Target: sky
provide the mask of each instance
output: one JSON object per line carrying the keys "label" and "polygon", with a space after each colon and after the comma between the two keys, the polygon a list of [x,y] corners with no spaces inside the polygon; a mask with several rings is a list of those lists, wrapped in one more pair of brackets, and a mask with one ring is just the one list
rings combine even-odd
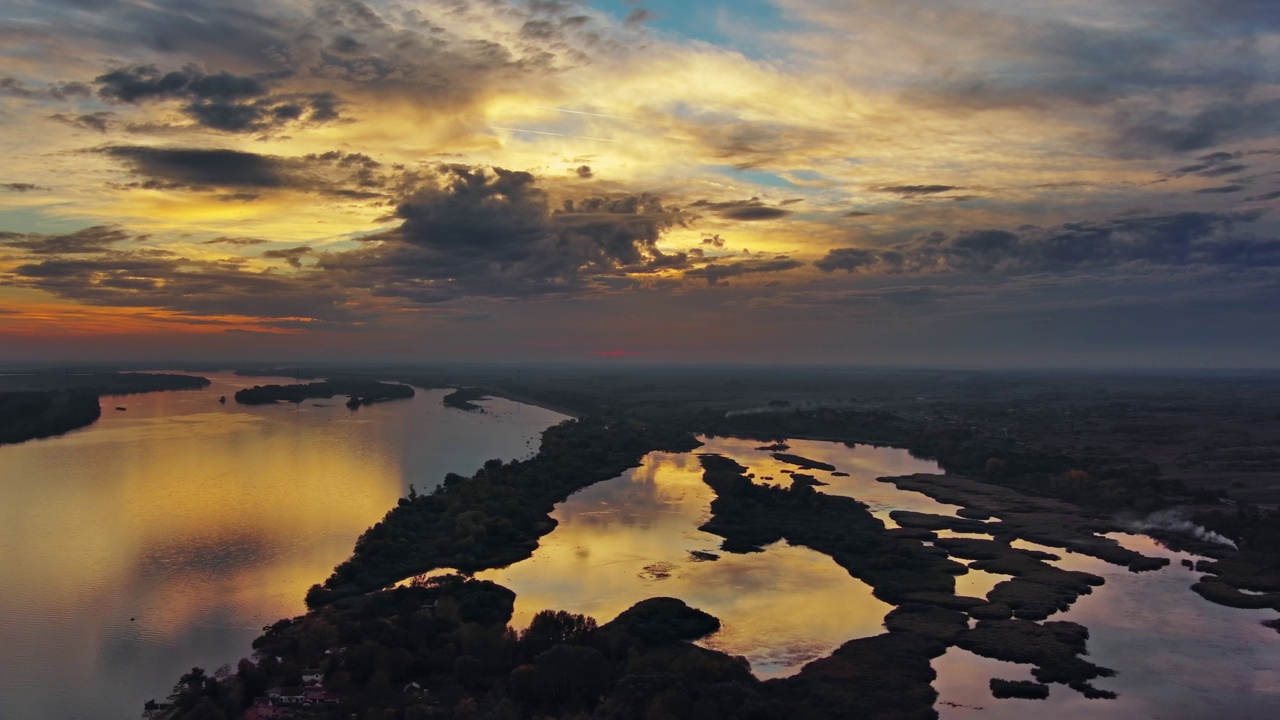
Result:
{"label": "sky", "polygon": [[1276,367],[1280,365],[1280,19],[1272,0],[953,0],[742,0],[738,2],[492,0],[0,0],[0,361],[188,359],[364,360],[545,360],[961,366]]}

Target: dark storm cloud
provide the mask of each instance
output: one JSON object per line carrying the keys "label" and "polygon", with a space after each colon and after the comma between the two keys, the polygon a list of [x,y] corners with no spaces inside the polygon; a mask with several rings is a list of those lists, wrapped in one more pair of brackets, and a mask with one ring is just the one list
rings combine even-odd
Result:
{"label": "dark storm cloud", "polygon": [[0,232],[0,246],[18,249],[37,255],[64,254],[83,254],[104,252],[116,244],[129,239],[129,235],[119,228],[110,226],[95,226],[64,234],[47,234]]}
{"label": "dark storm cloud", "polygon": [[850,211],[843,214],[842,213],[842,217],[847,218],[857,218],[871,216],[873,215],[873,213],[862,211]]}
{"label": "dark storm cloud", "polygon": [[747,275],[781,272],[801,267],[805,263],[795,260],[783,258],[770,260],[745,260],[733,263],[714,263],[701,267],[688,270],[684,274],[686,278],[691,278],[705,279],[708,285],[716,285],[727,279]]}
{"label": "dark storm cloud", "polygon": [[223,197],[229,200],[252,200],[258,197],[253,191],[282,190],[309,192],[350,199],[372,199],[384,197],[376,190],[385,186],[389,179],[380,172],[381,165],[366,155],[336,152],[309,155],[299,158],[286,158],[226,149],[168,148],[133,146],[111,146],[98,151],[124,162],[135,175],[141,176],[140,187],[156,189],[186,189],[195,190],[226,189],[248,191]]}
{"label": "dark storm cloud", "polygon": [[597,278],[686,267],[689,258],[684,253],[664,254],[656,246],[664,230],[681,222],[681,215],[648,194],[566,201],[563,207],[552,212],[546,195],[530,173],[449,165],[440,169],[437,177],[400,202],[395,215],[403,221],[397,229],[365,238],[365,247],[349,252],[319,254],[316,264],[328,275],[348,284],[372,288],[377,294],[431,303],[462,296],[519,297],[585,292]]}
{"label": "dark storm cloud", "polygon": [[117,146],[104,149],[104,153],[122,161],[136,174],[159,186],[193,188],[223,187],[312,189],[313,183],[295,172],[289,163],[273,156],[223,149],[161,148],[133,146]]}
{"label": "dark storm cloud", "polygon": [[[667,229],[684,222],[684,216],[652,195],[640,194],[570,200],[553,210],[533,175],[499,169],[443,166],[396,206],[399,228],[365,238],[356,250],[318,253],[310,246],[266,250],[260,257],[285,261],[297,271],[287,274],[255,270],[243,257],[216,261],[185,257],[174,252],[120,244],[138,239],[115,227],[97,227],[63,235],[2,234],[0,245],[19,252],[0,283],[45,291],[56,296],[103,306],[166,308],[186,315],[241,315],[279,322],[296,317],[343,323],[354,319],[352,298],[369,294],[423,304],[471,296],[504,299],[579,295],[635,285],[632,275],[687,270],[697,262],[689,253],[664,253],[656,246]],[[296,186],[294,166],[277,158],[217,151],[166,151],[132,148],[125,155],[156,181],[188,187],[236,184],[265,189]],[[301,158],[302,167],[378,168],[378,163],[365,156],[335,153]],[[795,267],[798,262],[786,260],[748,261],[702,276],[716,278]],[[251,246],[264,243],[261,238],[219,237],[201,241],[205,245]]]}
{"label": "dark storm cloud", "polygon": [[332,92],[292,93],[272,93],[272,85],[292,74],[287,72],[263,73],[252,76],[237,75],[224,71],[208,74],[194,64],[164,73],[152,64],[115,69],[94,79],[99,95],[104,100],[127,104],[136,104],[152,101],[179,101],[184,114],[206,128],[229,132],[253,132],[282,127],[296,122],[321,123],[338,119],[341,102]]}
{"label": "dark storm cloud", "polygon": [[1152,266],[1249,268],[1280,266],[1280,239],[1256,238],[1240,229],[1260,217],[1255,213],[1186,213],[1070,223],[1049,228],[1025,227],[1014,232],[999,229],[966,231],[951,234],[936,232],[884,249],[860,248],[836,248],[814,263],[821,271],[854,271],[909,272],[953,271],[1019,274],[1112,268],[1133,264]]}
{"label": "dark storm cloud", "polygon": [[33,183],[15,182],[0,184],[0,188],[12,192],[21,192],[19,193],[30,192],[41,188]]}
{"label": "dark storm cloud", "polygon": [[754,196],[748,200],[721,202],[710,202],[704,199],[692,203],[690,207],[713,212],[722,217],[734,220],[745,221],[756,221],[777,219],[791,215],[792,211],[781,208],[766,205]]}

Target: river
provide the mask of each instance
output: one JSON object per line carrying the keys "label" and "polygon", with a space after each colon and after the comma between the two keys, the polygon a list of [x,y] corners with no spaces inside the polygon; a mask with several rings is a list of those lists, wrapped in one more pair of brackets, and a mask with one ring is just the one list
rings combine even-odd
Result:
{"label": "river", "polygon": [[497,399],[482,402],[484,414],[445,408],[440,399],[449,391],[418,391],[416,398],[347,410],[343,398],[258,407],[239,406],[231,399],[237,389],[255,384],[290,383],[293,379],[211,375],[209,389],[102,398],[103,418],[89,427],[59,437],[0,447],[0,718],[7,720],[134,720],[147,699],[165,697],[180,673],[196,665],[210,670],[245,657],[264,624],[302,613],[304,592],[350,554],[357,535],[384,515],[414,482],[419,491],[430,490],[450,471],[469,475],[489,458],[518,459],[535,453],[541,431],[566,417],[540,408]]}

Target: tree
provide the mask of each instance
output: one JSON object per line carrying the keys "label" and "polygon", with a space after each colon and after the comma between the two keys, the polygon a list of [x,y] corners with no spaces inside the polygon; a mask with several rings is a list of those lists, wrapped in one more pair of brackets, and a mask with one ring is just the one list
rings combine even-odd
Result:
{"label": "tree", "polygon": [[538,612],[532,619],[528,628],[520,634],[520,651],[523,658],[532,658],[559,644],[575,642],[598,627],[596,620],[588,616],[549,609]]}

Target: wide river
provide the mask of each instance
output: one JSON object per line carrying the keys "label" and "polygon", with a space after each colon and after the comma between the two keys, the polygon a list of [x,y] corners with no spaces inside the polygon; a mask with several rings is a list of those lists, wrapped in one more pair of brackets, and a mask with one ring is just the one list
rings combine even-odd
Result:
{"label": "wide river", "polygon": [[273,406],[241,407],[231,398],[238,388],[294,380],[213,375],[208,389],[102,398],[103,417],[93,426],[54,438],[0,447],[0,720],[135,720],[145,700],[167,696],[178,675],[196,665],[210,670],[245,657],[264,624],[302,613],[304,592],[349,556],[358,534],[381,518],[413,482],[420,491],[434,487],[448,471],[471,475],[487,458],[518,459],[536,452],[541,431],[566,417],[543,409],[502,400],[484,400],[485,414],[444,408],[441,391],[418,391],[416,398],[347,410],[343,398]]}
{"label": "wide river", "polygon": [[[180,673],[194,665],[212,670],[250,653],[250,642],[264,624],[302,612],[302,594],[349,554],[356,537],[408,491],[433,489],[447,471],[470,474],[487,459],[527,457],[538,448],[538,433],[565,418],[552,412],[503,400],[484,401],[485,413],[465,413],[440,404],[444,391],[349,412],[340,399],[252,409],[216,402],[240,387],[282,379],[215,376],[212,388],[106,399],[100,423],[57,439],[0,447],[0,720],[135,719],[145,699],[164,696]],[[791,468],[754,441],[707,437],[695,453],[650,453],[639,467],[585,489],[555,507],[558,524],[529,559],[478,575],[514,589],[517,595],[513,625],[522,629],[536,611],[550,607],[594,616],[601,624],[644,597],[673,596],[717,616],[723,628],[699,644],[745,657],[760,678],[788,676],[849,640],[881,633],[889,607],[825,555],[780,541],[762,552],[735,555],[718,550],[720,539],[697,529],[710,517],[711,489],[702,480],[697,453],[716,452],[747,466],[757,482],[787,483]],[[1117,692],[1119,700],[1088,700],[1062,685],[1053,685],[1049,701],[993,700],[986,684],[991,678],[1028,679],[1030,667],[988,660],[954,648],[934,662],[939,711],[945,719],[1280,717],[1280,636],[1258,622],[1275,614],[1214,606],[1187,589],[1197,576],[1176,562],[1182,558],[1139,536],[1117,536],[1126,546],[1176,559],[1170,568],[1142,575],[1055,549],[1065,567],[1104,575],[1108,583],[1052,619],[1072,619],[1093,629],[1090,660],[1118,670],[1097,685]],[[906,491],[876,478],[939,471],[935,463],[903,450],[790,440],[791,453],[833,465],[841,474],[810,471],[827,484],[817,490],[857,498],[890,527],[893,509],[953,515],[958,508]],[[973,570],[957,579],[957,593],[982,597],[1005,576]]]}

